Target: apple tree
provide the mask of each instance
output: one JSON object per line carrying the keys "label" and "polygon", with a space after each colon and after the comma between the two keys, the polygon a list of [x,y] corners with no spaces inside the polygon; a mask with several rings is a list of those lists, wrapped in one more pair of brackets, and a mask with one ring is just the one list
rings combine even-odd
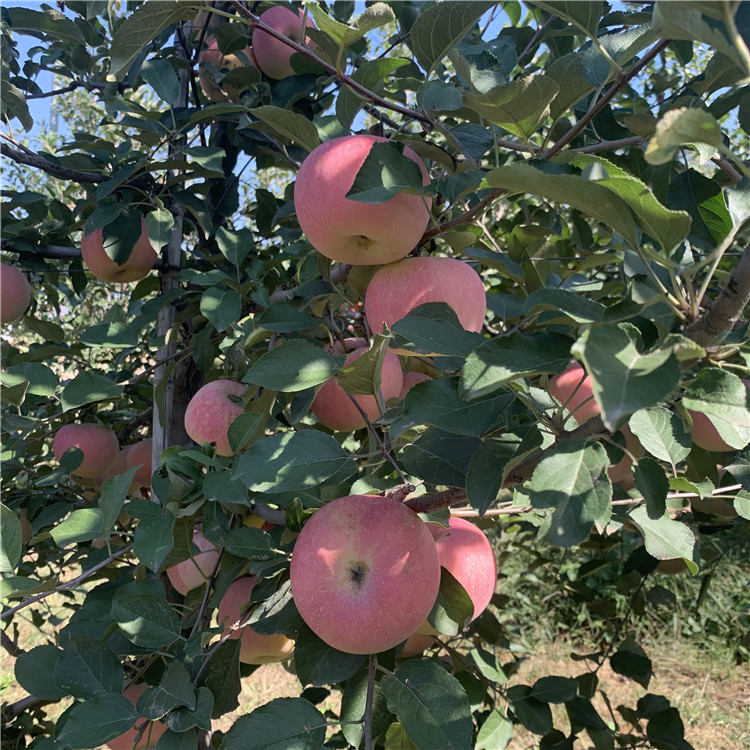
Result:
{"label": "apple tree", "polygon": [[[2,524],[2,643],[24,696],[3,706],[3,747],[66,750],[94,747],[247,750],[305,748],[504,749],[517,732],[530,732],[542,748],[690,747],[671,697],[649,692],[634,706],[609,707],[597,677],[604,664],[647,689],[657,666],[630,633],[630,625],[649,605],[654,571],[669,565],[700,576],[711,555],[748,531],[750,515],[750,353],[746,307],[750,297],[750,5],[739,2],[416,2],[70,2],[52,5],[7,2],[2,7]],[[519,528],[534,532],[540,545],[565,548],[584,574],[600,550],[620,549],[615,573],[629,601],[596,651],[573,663],[571,675],[550,674],[528,685],[515,682],[514,632],[500,616],[515,594],[503,585],[505,541]],[[243,714],[238,696],[262,664],[276,660],[298,677],[299,691]],[[67,127],[54,139],[35,140],[32,103],[53,100]],[[485,550],[471,567],[473,542]]]}

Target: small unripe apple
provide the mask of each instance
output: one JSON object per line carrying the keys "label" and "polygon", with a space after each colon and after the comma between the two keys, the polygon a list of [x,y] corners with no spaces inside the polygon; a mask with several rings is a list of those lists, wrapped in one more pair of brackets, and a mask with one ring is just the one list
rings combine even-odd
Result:
{"label": "small unripe apple", "polygon": [[93,479],[105,475],[117,459],[119,451],[119,444],[117,436],[111,429],[100,424],[88,423],[70,423],[61,427],[55,434],[52,447],[55,458],[59,461],[67,450],[73,447],[79,448],[83,453],[83,459],[79,467],[75,468],[75,474],[80,477]]}
{"label": "small unripe apple", "polygon": [[[303,161],[298,173],[294,188],[295,209],[300,226],[309,241],[318,252],[332,260],[353,265],[375,265],[392,262],[404,257],[416,247],[429,221],[431,201],[429,197],[399,193],[384,203],[372,205],[352,200],[346,197],[353,184],[359,170],[375,143],[386,142],[385,138],[363,134],[334,138],[316,147]],[[423,184],[429,184],[429,176],[421,160],[413,150],[406,147],[403,154],[418,164],[423,176]]]}
{"label": "small unripe apple", "polygon": [[384,324],[390,327],[418,306],[428,303],[444,302],[454,310],[462,327],[466,330],[477,332],[481,330],[486,315],[486,297],[482,279],[470,265],[456,259],[441,257],[422,256],[413,258],[406,258],[383,266],[375,272],[368,285],[365,298],[365,314],[372,333],[381,333]]}
{"label": "small unripe apple", "polygon": [[184,417],[185,430],[191,439],[200,444],[207,442],[215,445],[217,454],[221,456],[232,456],[233,452],[229,442],[228,433],[229,428],[236,418],[245,412],[242,397],[248,390],[248,385],[225,379],[219,379],[208,383],[198,390],[188,404]]}
{"label": "small unripe apple", "polygon": [[[352,397],[363,410],[371,422],[382,414],[377,400],[374,396],[365,394],[349,396],[338,384],[338,380],[335,376],[321,387],[311,405],[311,411],[321,423],[333,430],[349,432],[366,426],[365,419],[352,401]],[[403,379],[402,369],[397,356],[393,352],[387,351],[384,358],[381,374],[381,390],[384,403],[399,396]],[[337,341],[332,348],[336,354],[352,351],[346,362],[347,366],[367,352],[366,340],[356,338],[344,339],[344,347]]]}
{"label": "small unripe apple", "polygon": [[358,654],[376,653],[393,648],[406,640],[426,618],[436,601],[440,582],[440,564],[435,543],[427,525],[408,507],[393,499],[380,496],[354,495],[336,499],[319,508],[302,528],[293,549],[290,574],[291,588],[296,607],[304,621],[325,643],[341,651]]}
{"label": "small unripe apple", "polygon": [[600,414],[600,409],[593,396],[593,381],[578,362],[572,362],[563,373],[553,375],[549,380],[549,391],[568,411],[572,413],[572,417],[576,424],[580,425]]}
{"label": "small unripe apple", "polygon": [[172,585],[180,594],[185,595],[191,590],[204,585],[216,566],[220,556],[213,543],[207,540],[199,531],[195,530],[193,534],[193,544],[201,551],[191,557],[167,569],[167,575]]}
{"label": "small unripe apple", "polygon": [[[106,743],[110,750],[143,750],[149,750],[156,747],[159,739],[168,728],[165,722],[158,721],[152,721],[147,726],[138,744],[134,746],[135,739],[138,732],[135,727],[122,734]],[[139,697],[148,689],[149,685],[144,682],[129,686],[122,694],[135,706]],[[140,725],[143,720],[141,719],[136,722],[136,726]]]}
{"label": "small unripe apple", "polygon": [[153,440],[149,438],[140,441],[130,446],[126,458],[126,464],[127,468],[138,466],[133,480],[137,487],[151,487],[152,465],[152,448]]}
{"label": "small unripe apple", "polygon": [[[227,72],[248,64],[236,54],[223,55],[220,50],[216,38],[212,38],[206,49],[201,52],[199,60],[199,81],[202,89],[207,98],[214,103],[235,102],[239,100],[239,91],[236,87],[222,83],[217,83],[206,66],[211,64],[217,71]],[[247,46],[243,51],[243,55],[251,64],[255,64],[251,47]]]}
{"label": "small unripe apple", "polygon": [[31,287],[26,277],[18,268],[4,263],[0,263],[0,321],[3,325],[14,321],[21,317],[29,305],[31,298]]}
{"label": "small unripe apple", "polygon": [[[242,638],[239,660],[243,663],[256,665],[283,661],[292,655],[294,648],[294,641],[282,634],[265,635],[254,632],[250,626],[246,623],[231,633],[230,639]],[[235,580],[228,588],[218,608],[217,615],[217,623],[225,627],[225,632],[238,622],[247,609],[252,591],[256,583],[256,577],[252,575]]]}
{"label": "small unripe apple", "polygon": [[[283,42],[260,29],[254,29],[252,37],[252,45],[257,66],[270,78],[279,80],[296,74],[291,63],[291,58],[295,51]],[[292,40],[299,42],[303,26],[304,10],[294,11],[287,7],[281,6],[274,6],[260,14],[259,20]],[[304,44],[312,50],[315,46],[310,37],[305,37]],[[305,26],[314,27],[313,19],[308,15],[305,20]]]}

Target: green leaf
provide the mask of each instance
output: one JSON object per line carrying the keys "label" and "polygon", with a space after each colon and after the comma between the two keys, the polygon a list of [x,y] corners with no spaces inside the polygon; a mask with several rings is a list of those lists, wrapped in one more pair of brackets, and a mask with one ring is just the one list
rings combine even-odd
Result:
{"label": "green leaf", "polygon": [[578,689],[578,683],[574,679],[565,677],[553,676],[547,676],[538,679],[533,685],[529,694],[532,697],[544,703],[565,703],[571,700],[577,695]]}
{"label": "green leaf", "polygon": [[188,731],[194,727],[207,731],[211,731],[211,716],[213,708],[213,694],[207,687],[199,687],[196,692],[195,709],[181,707],[175,709],[168,714],[166,722],[170,730],[180,733]]}
{"label": "green leaf", "polygon": [[141,69],[141,74],[145,82],[151,86],[161,100],[170,105],[173,105],[179,96],[180,86],[178,77],[174,69],[167,59],[149,59],[143,62]]}
{"label": "green leaf", "polygon": [[102,535],[102,512],[97,508],[85,508],[75,510],[62,522],[49,531],[58,547],[63,547],[85,541],[89,541]]}
{"label": "green leaf", "polygon": [[548,704],[542,702],[531,696],[531,688],[526,685],[514,685],[508,691],[507,696],[516,717],[527,730],[535,734],[545,735],[551,732],[553,728],[553,720],[551,710]]}
{"label": "green leaf", "polygon": [[475,750],[503,750],[510,742],[513,735],[513,724],[503,712],[500,708],[494,708],[488,715],[479,729]]}
{"label": "green leaf", "polygon": [[162,208],[149,212],[145,217],[146,228],[151,244],[157,251],[168,243],[170,238],[174,223],[174,218],[170,211]]}
{"label": "green leaf", "polygon": [[255,364],[249,369],[244,377],[242,382],[256,384],[268,389],[285,392],[297,392],[320,385],[335,375],[339,368],[335,360],[320,347],[304,339],[289,339],[261,356]]}
{"label": "green leaf", "polygon": [[307,330],[317,327],[320,323],[320,319],[302,311],[285,302],[271,304],[259,315],[254,318],[256,325],[270,331],[281,333],[289,333]]}
{"label": "green leaf", "polygon": [[598,1],[592,2],[572,2],[565,0],[533,0],[532,4],[542,8],[551,14],[568,21],[585,32],[591,37],[595,37],[603,10],[603,3]]}
{"label": "green leaf", "polygon": [[23,550],[22,530],[20,520],[12,510],[4,505],[0,504],[0,573],[11,573],[20,560]]}
{"label": "green leaf", "polygon": [[233,289],[226,289],[219,286],[211,286],[202,293],[200,304],[200,311],[214,327],[219,332],[225,331],[230,325],[238,322],[242,311],[242,303],[239,293]]}
{"label": "green leaf", "polygon": [[656,460],[644,455],[638,462],[634,472],[635,486],[644,497],[648,514],[652,518],[661,518],[666,511],[666,501],[669,490],[669,481],[661,465]]}
{"label": "green leaf", "polygon": [[268,534],[260,529],[243,526],[230,530],[223,539],[223,545],[230,553],[238,557],[247,558],[265,557],[270,553],[271,545],[271,539]]}
{"label": "green leaf", "polygon": [[40,33],[73,45],[83,45],[86,41],[77,25],[72,19],[60,12],[49,7],[40,12],[27,7],[6,7],[4,12],[8,14],[11,29],[15,31],[22,31],[31,32],[35,35]]}
{"label": "green leaf", "polygon": [[302,698],[278,698],[240,717],[225,734],[222,744],[222,750],[322,750],[325,743],[327,722],[324,716],[308,701]]}
{"label": "green leaf", "polygon": [[36,362],[25,362],[20,364],[10,366],[0,374],[3,387],[7,388],[27,382],[26,394],[50,398],[54,396],[57,388],[58,378],[50,368],[43,364]]}
{"label": "green leaf", "polygon": [[651,661],[639,645],[627,638],[610,658],[610,665],[613,671],[626,677],[633,679],[646,689],[653,673]]}
{"label": "green leaf", "polygon": [[[368,669],[362,669],[352,678],[346,682],[342,695],[340,716],[342,733],[351,746],[355,748],[361,748],[364,742],[364,727],[361,720],[365,714],[367,697],[368,675]],[[386,732],[393,719],[392,715],[388,712],[385,699],[380,683],[376,680],[373,686],[371,724],[373,738],[378,737]]]}
{"label": "green leaf", "polygon": [[472,400],[495,391],[516,379],[540,373],[559,373],[565,370],[570,361],[570,338],[561,334],[552,332],[527,335],[516,333],[487,340],[475,349],[467,358],[461,374],[460,383],[460,392],[463,399]]}
{"label": "green leaf", "polygon": [[109,377],[92,370],[85,370],[77,374],[75,378],[66,385],[61,394],[61,402],[64,412],[92,403],[118,399],[122,394],[125,387],[112,381]]}
{"label": "green leaf", "polygon": [[248,255],[254,248],[254,242],[253,235],[250,229],[244,228],[237,230],[230,230],[226,227],[219,227],[216,231],[215,239],[220,251],[229,262],[238,267],[242,264]]}
{"label": "green leaf", "polygon": [[337,383],[345,391],[352,394],[361,394],[377,396],[381,383],[383,364],[388,348],[388,344],[392,337],[376,334],[371,338],[368,350],[352,362],[342,368],[337,377]]}
{"label": "green leaf", "polygon": [[210,659],[205,684],[211,691],[214,697],[214,706],[212,718],[217,718],[234,710],[239,704],[238,697],[242,689],[239,657],[241,646],[241,639],[229,639],[221,644]]}
{"label": "green leaf", "polygon": [[629,421],[629,425],[632,431],[649,453],[657,458],[670,463],[674,467],[689,454],[691,447],[691,440],[689,432],[685,430],[683,421],[679,415],[662,406],[655,406],[639,410],[633,414]]}
{"label": "green leaf", "polygon": [[404,190],[412,194],[420,194],[424,193],[422,172],[416,162],[404,155],[404,144],[393,141],[373,143],[349,190],[346,194],[347,199],[373,205],[383,204]]}
{"label": "green leaf", "polygon": [[118,693],[122,691],[124,679],[124,671],[116,654],[108,648],[98,639],[86,636],[74,636],[66,645],[63,652],[56,661],[53,678],[53,682],[68,694],[76,698],[86,700],[105,693]]}
{"label": "green leaf", "polygon": [[76,750],[82,748],[96,748],[130,729],[139,717],[128,699],[118,693],[105,693],[94,697],[88,701],[76,704],[65,714],[65,723],[56,738],[62,746]]}
{"label": "green leaf", "polygon": [[493,7],[496,3],[473,0],[465,2],[434,3],[421,11],[411,28],[411,45],[418,63],[427,73],[426,79],[436,65],[469,33],[486,11]]}
{"label": "green leaf", "polygon": [[182,663],[177,661],[171,661],[163,674],[159,685],[147,688],[145,692],[139,696],[136,706],[140,716],[153,720],[160,719],[173,709],[179,707],[194,709],[196,704],[195,692],[188,671]]}
{"label": "green leaf", "polygon": [[464,330],[460,325],[454,311],[447,304],[440,302],[421,305],[410,311],[408,315],[393,324],[392,331],[396,337],[393,346],[417,354],[445,356],[466,356],[486,339],[479,333]]}
{"label": "green leaf", "polygon": [[318,28],[325,33],[341,47],[346,47],[354,43],[363,37],[370,31],[394,21],[395,17],[391,8],[385,2],[377,2],[363,11],[355,21],[355,25],[351,26],[338,22],[325,13],[317,3],[307,6]]}
{"label": "green leaf", "polygon": [[195,750],[199,745],[197,729],[192,729],[185,732],[177,732],[167,729],[161,736],[156,745],[156,750]]}
{"label": "green leaf", "polygon": [[122,264],[126,262],[131,254],[142,233],[142,217],[139,211],[130,206],[120,208],[117,212],[102,228],[102,241],[104,250],[107,256],[117,264]]}
{"label": "green leaf", "polygon": [[401,449],[399,456],[406,471],[431,484],[464,487],[471,457],[481,445],[481,441],[477,438],[452,435],[436,428],[429,428],[418,439]]}
{"label": "green leaf", "polygon": [[361,667],[365,659],[364,655],[347,653],[338,650],[325,643],[306,626],[302,626],[295,640],[294,656],[295,670],[298,678],[303,686],[310,685],[319,686],[341,682],[351,678]]}
{"label": "green leaf", "polygon": [[545,537],[549,542],[561,546],[572,546],[581,542],[588,536],[594,523],[605,526],[611,514],[611,503],[612,487],[606,472],[609,462],[606,452],[600,443],[589,444],[580,440],[568,440],[562,442],[554,452],[544,456],[536,468],[526,488],[532,506],[536,508],[553,508],[550,527]]}
{"label": "green leaf", "polygon": [[615,430],[625,422],[627,417],[640,409],[654,405],[669,395],[681,380],[680,364],[670,349],[663,349],[644,354],[640,353],[628,334],[630,330],[622,324],[617,326],[602,326],[586,330],[574,345],[572,351],[584,360],[586,371],[592,376],[594,397],[600,407],[604,424],[611,430]]}
{"label": "green leaf", "polygon": [[600,322],[604,317],[606,309],[602,304],[589,299],[577,293],[562,289],[540,289],[531,293],[524,303],[524,314],[530,314],[540,309],[558,310],[576,323],[595,322]]}
{"label": "green leaf", "polygon": [[139,561],[152,571],[157,573],[174,547],[173,530],[176,516],[151,501],[137,500],[129,504],[128,509],[131,514],[139,519],[134,531],[134,552]]}
{"label": "green leaf", "polygon": [[101,531],[103,535],[108,536],[124,505],[131,484],[138,468],[134,466],[122,473],[105,480],[101,485],[98,505],[101,512]]}
{"label": "green leaf", "polygon": [[356,472],[357,466],[348,454],[332,436],[316,431],[278,433],[256,441],[239,459],[232,476],[244,482],[249,490],[255,492],[281,492],[311,489],[327,483],[336,484],[343,481]]}
{"label": "green leaf", "polygon": [[718,149],[722,142],[722,134],[720,125],[712,115],[702,109],[678,108],[667,112],[657,123],[655,132],[644,154],[644,158],[649,164],[656,165],[666,164],[672,160],[680,146],[687,144],[705,143]]}
{"label": "green leaf", "polygon": [[441,576],[439,593],[435,603],[427,618],[428,622],[439,632],[451,636],[457,635],[466,628],[473,618],[474,610],[473,601],[463,586],[446,568],[441,566]]}
{"label": "green leaf", "polygon": [[149,594],[124,594],[118,593],[113,600],[112,613],[120,629],[127,639],[136,645],[149,649],[156,649],[170,645],[180,637],[180,619],[165,599]]}
{"label": "green leaf", "polygon": [[398,723],[392,723],[387,731],[385,738],[385,750],[418,750],[417,746],[409,739],[403,726]]}
{"label": "green leaf", "polygon": [[270,105],[264,105],[249,110],[250,113],[269,126],[277,133],[303,147],[309,153],[321,143],[317,129],[314,123],[302,115],[293,111]]}
{"label": "green leaf", "polygon": [[112,40],[109,80],[123,81],[131,66],[144,48],[165,29],[172,24],[194,17],[198,10],[185,4],[176,4],[170,0],[152,0],[146,5],[141,5],[118,26]]}
{"label": "green leaf", "polygon": [[685,524],[671,519],[667,514],[657,519],[651,518],[646,507],[642,505],[634,508],[628,514],[633,524],[637,526],[643,535],[646,550],[650,555],[658,560],[684,559],[693,574],[697,569],[697,555],[696,540],[690,528]]}
{"label": "green leaf", "polygon": [[31,695],[41,700],[50,701],[58,701],[67,695],[66,691],[54,683],[54,675],[57,663],[64,651],[53,645],[40,645],[20,654],[16,659],[14,667],[15,679],[22,688]]}
{"label": "green leaf", "polygon": [[473,723],[468,699],[460,683],[443,668],[426,659],[414,659],[401,664],[393,674],[386,674],[381,682],[389,710],[397,715],[409,738],[419,750],[470,750],[472,746]]}

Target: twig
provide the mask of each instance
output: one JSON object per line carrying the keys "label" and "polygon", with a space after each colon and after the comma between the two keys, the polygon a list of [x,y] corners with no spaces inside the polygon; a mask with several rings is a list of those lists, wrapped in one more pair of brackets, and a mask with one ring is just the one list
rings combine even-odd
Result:
{"label": "twig", "polygon": [[364,740],[364,744],[365,750],[372,750],[372,719],[375,679],[375,675],[377,664],[377,658],[376,654],[370,654],[368,658],[368,675],[366,699],[363,718]]}

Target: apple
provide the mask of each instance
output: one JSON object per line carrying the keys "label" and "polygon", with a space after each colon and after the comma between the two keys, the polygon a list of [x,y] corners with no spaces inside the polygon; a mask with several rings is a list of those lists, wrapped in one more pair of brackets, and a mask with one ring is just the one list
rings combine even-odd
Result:
{"label": "apple", "polygon": [[[119,475],[123,473],[128,469],[127,458],[133,446],[125,446],[119,450],[114,462],[104,474],[95,478],[93,482],[94,487],[99,488],[106,481],[111,478]],[[139,489],[139,485],[133,480],[128,488],[128,494],[133,494]],[[73,478],[83,485],[82,478],[75,476]]]}
{"label": "apple", "polygon": [[[321,387],[311,404],[311,411],[321,423],[333,430],[349,432],[366,426],[366,421],[353,402],[352,398],[360,405],[370,421],[378,418],[382,413],[377,400],[373,395],[355,395],[351,397],[338,384],[338,378],[334,376]],[[403,378],[401,366],[397,356],[392,352],[386,351],[381,373],[381,390],[384,402],[398,397],[401,390]],[[343,343],[337,341],[333,347],[333,351],[338,354],[352,352],[344,364],[348,365],[367,352],[367,341],[359,338],[346,338]]]}
{"label": "apple", "polygon": [[[255,59],[260,70],[272,79],[282,79],[296,74],[291,64],[291,57],[296,51],[280,40],[260,29],[256,28],[252,35],[252,42]],[[303,26],[304,9],[300,9],[296,12],[287,7],[281,6],[274,6],[260,14],[259,19],[270,27],[295,41],[299,42]],[[312,18],[308,15],[305,20],[306,27],[315,27]],[[315,46],[308,36],[303,43],[311,49]]]}
{"label": "apple", "polygon": [[[151,721],[145,729],[142,736],[137,745],[133,745],[138,732],[135,727],[118,736],[106,743],[111,750],[143,750],[156,747],[158,739],[162,736],[167,729],[167,725],[160,721]],[[146,690],[150,686],[146,683],[131,684],[122,694],[135,706],[138,699]],[[140,718],[135,724],[138,726],[144,721]]]}
{"label": "apple", "polygon": [[83,459],[81,465],[75,469],[75,474],[86,479],[100,477],[106,474],[118,457],[119,445],[117,435],[109,428],[99,424],[89,423],[70,423],[61,427],[55,434],[52,447],[55,458],[59,461],[65,452],[72,447],[78,447],[83,453]]}
{"label": "apple", "polygon": [[[216,82],[206,66],[211,65],[218,71],[227,72],[239,67],[244,67],[247,63],[237,54],[224,55],[220,50],[216,39],[212,38],[208,44],[207,48],[201,52],[199,60],[199,82],[204,93],[209,101],[216,103],[231,102],[238,102],[240,92],[236,87]],[[242,54],[251,64],[255,65],[253,54],[250,46],[244,49]]]}
{"label": "apple", "polygon": [[403,400],[407,392],[415,385],[420,382],[427,380],[431,380],[430,376],[425,373],[414,371],[411,371],[404,373],[401,391],[399,395],[399,399]]}
{"label": "apple", "polygon": [[[377,265],[401,259],[414,249],[420,240],[429,221],[431,198],[401,193],[381,204],[371,205],[346,198],[360,168],[375,143],[386,142],[385,138],[364,134],[334,138],[314,148],[301,165],[294,188],[294,202],[299,225],[309,241],[317,251],[331,260],[354,265]],[[413,150],[406,147],[403,154],[417,163],[423,175],[423,184],[429,184],[429,176],[422,162]]]}
{"label": "apple", "polygon": [[220,379],[210,382],[199,389],[189,402],[184,415],[184,424],[186,432],[191,439],[200,444],[207,442],[215,445],[217,454],[221,456],[232,456],[233,452],[229,443],[228,430],[234,420],[245,412],[242,397],[249,389],[248,385],[225,379]]}
{"label": "apple", "polygon": [[134,482],[137,487],[151,487],[152,463],[152,448],[153,440],[149,438],[140,441],[130,446],[126,458],[126,464],[127,468],[131,468],[135,466],[139,467],[134,476]]}
{"label": "apple", "polygon": [[435,635],[431,634],[425,634],[417,632],[411,635],[406,641],[401,651],[397,653],[397,658],[402,659],[407,659],[422,654],[425,650],[433,645],[435,641]]}
{"label": "apple", "polygon": [[301,530],[292,553],[290,579],[294,601],[303,621],[326,643],[337,650],[357,654],[376,653],[393,648],[407,640],[425,619],[436,601],[440,582],[440,565],[436,545],[426,524],[409,508],[396,500],[382,496],[353,495],[334,499],[316,511]]}
{"label": "apple", "polygon": [[258,528],[264,531],[269,531],[276,527],[274,525],[266,521],[254,513],[251,512],[244,515],[243,520],[243,525],[252,528]]}
{"label": "apple", "polygon": [[[283,661],[291,657],[294,647],[294,641],[282,634],[265,635],[254,632],[248,624],[244,624],[232,632],[229,638],[236,639],[241,637],[240,662],[247,664],[263,664]],[[225,632],[242,618],[250,601],[251,593],[256,583],[256,576],[252,575],[235,580],[228,588],[218,607],[217,616],[217,623],[225,627]]]}
{"label": "apple", "polygon": [[617,484],[625,490],[630,490],[634,485],[634,478],[632,465],[633,461],[631,455],[638,459],[645,454],[645,449],[639,440],[632,432],[627,424],[619,428],[625,438],[627,451],[620,460],[619,462],[608,467],[607,471],[610,479],[613,484]]}
{"label": "apple", "polygon": [[466,330],[479,332],[484,324],[486,309],[486,297],[482,279],[471,266],[454,258],[422,256],[413,258],[406,258],[383,266],[375,272],[368,285],[365,297],[365,314],[372,333],[380,333],[385,323],[389,328],[415,308],[425,303],[444,302],[454,310],[462,327]]}
{"label": "apple", "polygon": [[107,255],[103,242],[103,232],[102,228],[97,229],[82,238],[81,245],[81,252],[84,263],[95,277],[105,282],[118,283],[126,283],[139,280],[148,275],[158,258],[157,252],[151,244],[146,227],[145,218],[141,217],[142,231],[129,256],[123,264],[118,264]]}
{"label": "apple", "polygon": [[191,590],[203,586],[213,571],[220,556],[213,543],[207,540],[198,530],[194,530],[192,542],[200,551],[189,558],[167,569],[167,575],[172,585],[180,594],[185,595]]}
{"label": "apple", "polygon": [[576,424],[580,425],[600,414],[600,409],[593,396],[593,386],[591,377],[587,375],[584,369],[579,363],[574,361],[566,369],[563,373],[557,374],[549,378],[549,393],[563,405],[568,411],[572,413],[572,417]]}
{"label": "apple", "polygon": [[[687,410],[692,420],[692,426],[690,432],[693,443],[707,451],[714,452],[723,452],[736,451],[737,449],[727,444],[717,431],[709,416],[702,412]],[[747,390],[750,390],[750,380],[741,379]]]}
{"label": "apple", "polygon": [[0,323],[4,325],[12,322],[21,317],[29,305],[31,298],[31,286],[25,275],[18,268],[4,263],[0,263]]}

